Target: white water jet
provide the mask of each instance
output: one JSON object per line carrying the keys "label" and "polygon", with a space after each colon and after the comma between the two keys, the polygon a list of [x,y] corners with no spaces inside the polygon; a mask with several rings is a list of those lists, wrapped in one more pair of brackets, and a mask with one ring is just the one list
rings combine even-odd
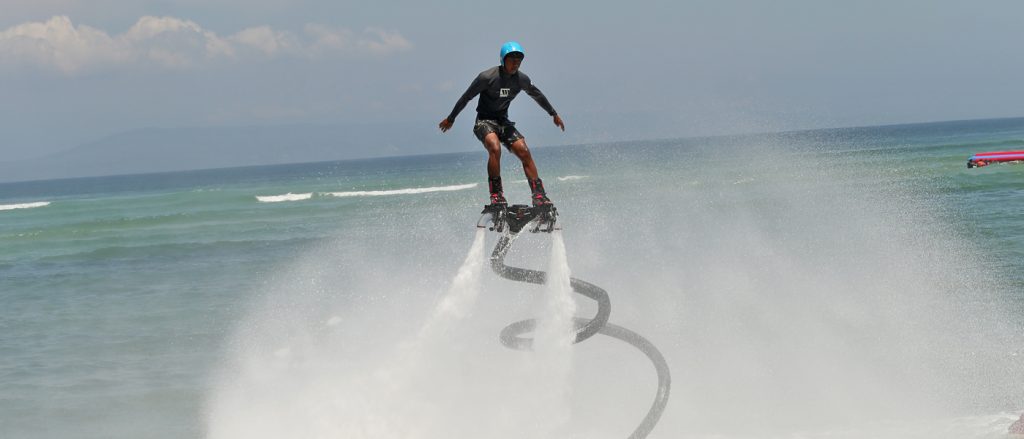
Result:
{"label": "white water jet", "polygon": [[532,437],[547,437],[551,438],[566,437],[570,432],[571,405],[572,353],[574,337],[573,320],[577,308],[574,300],[565,245],[560,230],[552,233],[552,245],[546,283],[541,301],[537,327],[534,333],[534,355],[535,379],[530,391],[536,395],[536,401]]}
{"label": "white water jet", "polygon": [[428,320],[424,324],[418,335],[417,340],[423,342],[439,335],[443,335],[454,324],[466,317],[475,303],[481,289],[480,280],[483,266],[486,259],[484,251],[486,229],[478,228],[472,245],[462,265],[459,269],[447,293],[437,304]]}

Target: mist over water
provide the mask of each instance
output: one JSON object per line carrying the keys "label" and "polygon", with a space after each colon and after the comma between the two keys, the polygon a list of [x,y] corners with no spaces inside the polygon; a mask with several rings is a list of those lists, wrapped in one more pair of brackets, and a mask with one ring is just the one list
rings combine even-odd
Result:
{"label": "mist over water", "polygon": [[[427,223],[399,216],[383,218],[383,229],[403,231],[392,235],[348,231],[291,266],[268,284],[228,347],[207,406],[208,438],[332,437],[626,437],[643,416],[655,392],[654,371],[641,353],[600,335],[575,346],[562,341],[574,315],[593,316],[593,304],[570,294],[569,273],[607,289],[612,299],[611,321],[642,333],[663,351],[673,374],[672,398],[652,437],[875,437],[879,438],[998,437],[1023,404],[1020,316],[1007,313],[1011,291],[980,250],[949,220],[958,214],[935,202],[930,191],[861,158],[793,150],[784,144],[753,142],[730,150],[594,149],[585,178],[546,182],[561,214],[565,234],[521,236],[506,261],[511,265],[550,271],[549,286],[529,286],[501,279],[488,271],[486,253],[496,237],[472,232],[476,208],[435,212]],[[496,336],[507,322],[540,316],[536,353],[502,348]]]}
{"label": "mist over water", "polygon": [[[254,306],[253,315],[238,331],[208,407],[208,437],[449,437],[467,434],[491,437],[559,437],[567,430],[569,417],[567,375],[571,370],[571,301],[564,247],[561,251],[561,282],[549,289],[563,296],[560,300],[550,300],[551,294],[524,294],[513,286],[503,291],[483,287],[480,276],[490,260],[484,251],[485,231],[479,228],[461,267],[449,271],[450,264],[421,260],[424,251],[448,254],[455,244],[413,245],[406,249],[417,255],[407,259],[389,251],[382,257],[369,242],[334,250],[329,245],[297,264],[303,267],[268,287],[264,303]],[[526,313],[543,313],[553,340],[542,341],[539,354],[507,350],[498,343],[499,328],[517,317],[506,312],[517,308]],[[474,306],[481,291],[496,292],[519,303],[512,307],[501,304]],[[338,299],[339,288],[327,286],[347,285],[345,299]],[[414,272],[404,264],[412,259],[422,266]],[[475,317],[479,312],[489,312],[488,322]],[[440,286],[446,289],[439,295],[430,290]]]}
{"label": "mist over water", "polygon": [[[578,295],[560,307],[565,288],[509,281],[492,273],[487,259],[498,236],[473,228],[487,195],[483,176],[486,154],[474,153],[6,184],[0,188],[0,438],[363,437],[627,437],[650,408],[658,386],[652,363],[630,344],[600,335],[566,348],[550,337],[553,354],[509,350],[498,339],[505,325],[527,319],[590,318],[597,307]],[[533,150],[550,196],[558,206],[563,234],[524,234],[505,258],[507,265],[564,274],[599,286],[610,294],[612,323],[638,332],[664,352],[674,382],[666,411],[650,437],[735,438],[1005,438],[1006,429],[1024,410],[1024,222],[1019,211],[1024,185],[1019,164],[967,170],[964,161],[974,152],[1024,149],[1024,118],[697,139],[646,141]],[[507,156],[503,173],[510,202],[530,201],[520,163]]]}
{"label": "mist over water", "polygon": [[[1024,376],[1018,353],[1021,319],[1007,315],[1008,290],[980,252],[957,229],[942,221],[951,215],[929,199],[927,191],[886,174],[890,169],[871,169],[828,154],[798,153],[776,144],[752,144],[736,150],[714,151],[693,159],[697,166],[668,166],[629,193],[613,187],[633,183],[629,176],[594,191],[610,195],[604,200],[586,200],[613,212],[615,206],[636,206],[629,213],[581,232],[592,238],[570,240],[583,248],[570,253],[591,258],[574,260],[574,272],[596,273],[589,278],[612,293],[613,319],[650,337],[666,354],[674,375],[673,399],[655,434],[665,430],[698,435],[735,435],[743,437],[790,437],[797,434],[830,435],[843,431],[856,438],[873,422],[920,422],[916,428],[871,429],[873,437],[933,437],[951,417],[990,414],[992,406],[1015,411],[1024,401],[1017,376]],[[622,175],[639,174],[643,169],[622,169]],[[947,437],[963,437],[964,430],[956,430]]]}

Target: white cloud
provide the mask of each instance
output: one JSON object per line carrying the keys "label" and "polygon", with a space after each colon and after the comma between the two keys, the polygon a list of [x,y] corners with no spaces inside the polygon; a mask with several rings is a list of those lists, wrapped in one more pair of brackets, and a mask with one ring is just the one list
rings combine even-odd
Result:
{"label": "white cloud", "polygon": [[224,38],[192,21],[171,17],[143,16],[125,33],[115,35],[84,25],[75,25],[67,16],[55,16],[47,21],[25,23],[0,31],[0,62],[9,65],[32,65],[55,69],[69,75],[83,71],[131,65],[151,65],[181,69],[221,60],[231,61],[260,56],[265,57],[289,56],[311,58],[321,58],[349,54],[388,55],[410,49],[413,45],[398,32],[379,29],[369,29],[359,34],[347,29],[311,24],[306,25],[302,36],[264,26],[251,27]]}
{"label": "white cloud", "polygon": [[65,72],[75,71],[87,64],[121,63],[131,58],[130,50],[121,42],[114,39],[102,31],[86,26],[73,26],[69,18],[60,16],[51,18],[48,22],[32,22],[14,26],[0,33],[0,59],[15,61],[19,60],[32,63],[51,66]]}
{"label": "white cloud", "polygon": [[266,55],[275,55],[279,53],[293,53],[301,50],[301,44],[291,33],[276,31],[267,26],[261,26],[246,29],[228,38],[236,44],[254,49]]}
{"label": "white cloud", "polygon": [[313,24],[309,24],[305,26],[305,34],[312,38],[313,42],[310,46],[310,50],[314,51],[329,50],[343,50],[350,49],[351,42],[354,37],[352,32],[347,30],[337,30],[321,25]]}
{"label": "white cloud", "polygon": [[363,50],[377,54],[388,54],[394,52],[408,50],[412,48],[412,44],[397,32],[389,31],[381,29],[372,28],[367,30],[366,34],[370,36],[369,38],[362,38],[358,40],[359,47]]}
{"label": "white cloud", "polygon": [[412,49],[412,44],[397,32],[373,28],[368,29],[360,35],[346,29],[335,29],[320,25],[308,24],[305,28],[305,34],[313,40],[308,49],[308,54],[315,55],[323,52],[338,51],[352,51],[377,55],[383,55]]}

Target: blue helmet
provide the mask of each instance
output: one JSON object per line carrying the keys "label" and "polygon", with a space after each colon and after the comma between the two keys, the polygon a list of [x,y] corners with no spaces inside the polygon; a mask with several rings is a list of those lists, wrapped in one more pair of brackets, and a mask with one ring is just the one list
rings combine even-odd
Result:
{"label": "blue helmet", "polygon": [[502,66],[504,65],[504,61],[507,55],[514,53],[519,53],[525,56],[525,52],[523,51],[522,46],[518,43],[514,41],[510,41],[503,44],[501,48],[500,55],[500,61]]}

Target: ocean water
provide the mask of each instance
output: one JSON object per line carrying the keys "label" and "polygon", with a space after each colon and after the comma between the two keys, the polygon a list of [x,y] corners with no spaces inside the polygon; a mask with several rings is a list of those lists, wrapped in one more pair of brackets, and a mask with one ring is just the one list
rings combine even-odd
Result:
{"label": "ocean water", "polygon": [[[517,319],[565,313],[548,298],[558,287],[525,286],[496,277],[483,261],[497,238],[474,227],[487,196],[484,152],[82,179],[0,184],[0,438],[626,437],[643,417],[655,391],[654,370],[640,353],[600,336],[544,356],[506,349],[497,341],[500,328]],[[522,236],[509,256],[508,264],[544,270],[554,267],[609,290],[613,306],[611,321],[641,333],[662,350],[672,370],[673,388],[666,412],[650,437],[739,438],[1002,438],[1024,404],[1024,165],[998,165],[968,170],[965,162],[972,153],[1024,147],[1024,119],[1003,119],[712,138],[655,140],[550,148],[532,147],[564,229],[557,246],[544,234]],[[526,202],[529,194],[517,160],[508,153],[502,163],[507,195],[512,202]],[[577,296],[575,315],[592,316],[594,305]]]}

